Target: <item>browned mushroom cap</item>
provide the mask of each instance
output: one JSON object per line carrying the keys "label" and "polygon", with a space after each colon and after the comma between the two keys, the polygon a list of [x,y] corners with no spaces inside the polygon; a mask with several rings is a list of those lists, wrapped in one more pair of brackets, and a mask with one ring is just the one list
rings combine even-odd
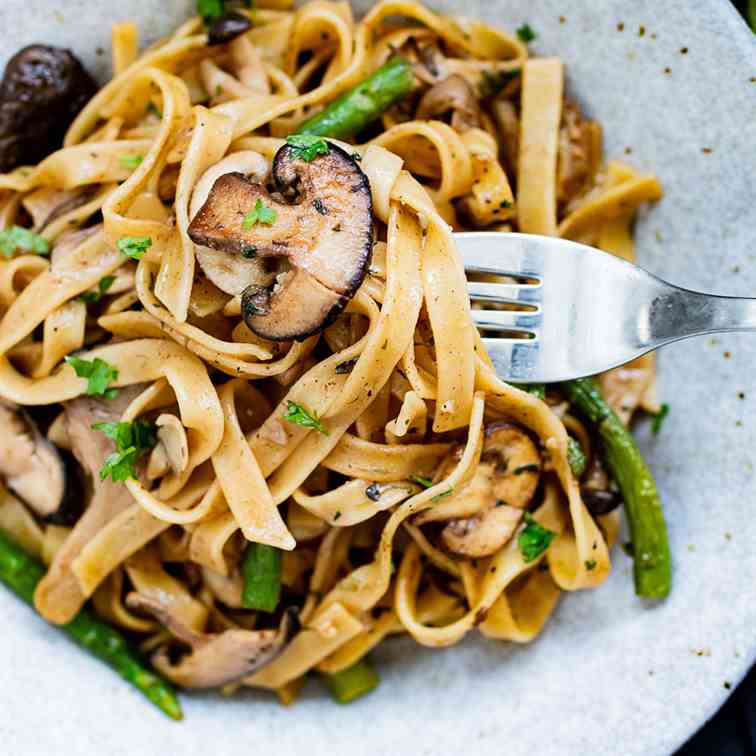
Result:
{"label": "browned mushroom cap", "polygon": [[[238,173],[225,174],[216,181],[207,200],[190,224],[189,235],[195,243],[241,255],[278,258],[289,266],[282,266],[277,282],[272,291],[255,284],[246,289],[242,296],[242,311],[246,324],[259,336],[272,340],[301,340],[327,326],[345,306],[362,282],[370,263],[372,244],[372,203],[368,180],[352,157],[339,147],[329,143],[329,153],[308,162],[298,157],[297,151],[286,144],[279,150],[273,162],[272,176],[280,193],[296,200],[291,203],[269,193],[265,186],[251,182]],[[275,216],[271,223],[257,222],[245,229],[244,217],[256,207],[274,210]]]}
{"label": "browned mushroom cap", "polygon": [[463,131],[480,126],[480,111],[477,98],[470,84],[461,76],[457,74],[453,74],[433,86],[425,92],[418,105],[415,118],[422,120],[440,117],[451,112],[451,126],[457,131]]}
{"label": "browned mushroom cap", "polygon": [[492,479],[492,493],[496,500],[514,507],[526,508],[535,493],[538,484],[542,465],[541,456],[534,442],[526,432],[515,425],[504,422],[489,424],[485,430],[485,441],[480,463],[492,465],[494,472]]}
{"label": "browned mushroom cap", "polygon": [[[512,536],[522,516],[523,510],[531,501],[538,485],[542,464],[539,450],[526,431],[512,424],[499,422],[486,426],[484,443],[481,459],[471,479],[442,502],[420,514],[415,520],[415,525],[436,521],[448,521],[441,534],[442,543],[451,551],[472,558],[487,556],[499,550]],[[442,462],[442,468],[451,464],[451,455]]]}
{"label": "browned mushroom cap", "polygon": [[509,541],[523,516],[523,510],[503,504],[486,510],[473,517],[461,519],[451,520],[441,533],[442,540],[448,549],[456,553],[473,558],[481,558],[493,554]]}
{"label": "browned mushroom cap", "polygon": [[0,400],[0,475],[4,477],[8,487],[13,491],[39,516],[59,524],[67,524],[76,519],[81,508],[80,502],[75,501],[68,493],[67,478],[76,476],[71,466],[67,466],[58,449],[41,434],[31,417],[19,407]]}
{"label": "browned mushroom cap", "polygon": [[163,647],[153,655],[151,661],[157,670],[176,684],[183,687],[199,689],[217,687],[237,681],[253,673],[276,658],[298,631],[300,626],[297,610],[293,608],[284,610],[278,629],[255,630],[231,629],[215,634],[198,633],[179,620],[159,602],[136,593],[127,595],[126,603],[131,608],[150,613],[181,641],[191,647],[191,651],[176,663],[172,662],[167,649]]}

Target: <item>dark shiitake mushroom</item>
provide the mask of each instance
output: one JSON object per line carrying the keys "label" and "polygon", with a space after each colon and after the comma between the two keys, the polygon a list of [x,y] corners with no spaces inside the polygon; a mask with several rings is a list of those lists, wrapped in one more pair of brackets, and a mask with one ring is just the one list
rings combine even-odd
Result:
{"label": "dark shiitake mushroom", "polygon": [[[252,281],[242,294],[242,313],[249,328],[258,335],[269,340],[301,340],[325,328],[341,312],[362,282],[370,264],[372,245],[372,202],[368,180],[350,154],[329,142],[329,152],[309,162],[299,157],[296,149],[285,144],[276,154],[272,168],[272,178],[279,193],[271,194],[263,184],[253,183],[239,173],[229,173],[217,179],[205,203],[190,223],[189,234],[195,243],[221,251],[264,258],[277,258],[282,264],[272,291]],[[245,224],[245,219],[257,207],[275,212],[272,223]]]}
{"label": "dark shiitake mushroom", "polygon": [[59,450],[41,434],[31,417],[20,408],[0,400],[0,475],[4,476],[8,487],[13,491],[38,515],[47,521],[59,524],[69,524],[76,520],[81,510],[81,500],[74,460],[69,455],[63,456]]}
{"label": "dark shiitake mushroom", "polygon": [[34,164],[62,145],[64,134],[75,117],[97,90],[97,85],[79,61],[69,50],[43,45],[32,45],[22,49],[8,61],[0,87],[0,172],[9,171],[21,164]]}

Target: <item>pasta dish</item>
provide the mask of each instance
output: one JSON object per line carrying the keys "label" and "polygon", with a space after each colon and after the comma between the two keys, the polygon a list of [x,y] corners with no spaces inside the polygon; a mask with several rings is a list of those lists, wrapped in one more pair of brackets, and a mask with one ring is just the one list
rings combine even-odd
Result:
{"label": "pasta dish", "polygon": [[444,17],[411,0],[383,0],[357,21],[347,1],[314,0],[295,10],[286,0],[265,0],[252,10],[241,3],[199,0],[199,15],[140,53],[135,25],[118,23],[112,33],[113,78],[99,90],[71,52],[37,44],[10,60],[0,90],[0,438],[0,578],[40,613],[114,668],[172,717],[181,715],[171,684],[186,688],[266,688],[291,703],[309,674],[321,677],[339,702],[374,688],[378,675],[366,656],[391,635],[406,634],[427,647],[451,646],[476,630],[491,639],[527,643],[541,632],[562,592],[593,588],[605,581],[624,499],[635,546],[637,593],[659,599],[670,588],[664,524],[648,525],[639,496],[659,504],[652,478],[621,474],[625,463],[647,472],[625,427],[638,411],[661,417],[651,354],[589,382],[549,386],[512,386],[497,378],[475,326],[452,230],[510,231],[567,237],[633,260],[632,224],[638,206],[662,194],[656,178],[602,157],[601,129],[566,92],[563,62],[529,55],[530,25],[511,35],[470,18]]}

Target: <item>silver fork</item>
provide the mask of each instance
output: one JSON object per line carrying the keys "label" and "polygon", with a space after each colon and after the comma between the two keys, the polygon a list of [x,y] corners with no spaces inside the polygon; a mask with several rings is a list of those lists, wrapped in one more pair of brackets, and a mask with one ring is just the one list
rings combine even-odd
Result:
{"label": "silver fork", "polygon": [[[756,299],[721,296],[691,291],[670,284],[634,265],[586,245],[556,238],[514,233],[468,232],[454,234],[469,279],[468,290],[473,306],[473,317],[500,378],[519,383],[551,383],[599,373],[677,340],[710,333],[736,331],[756,331]],[[474,281],[484,273],[512,278],[507,282]]]}

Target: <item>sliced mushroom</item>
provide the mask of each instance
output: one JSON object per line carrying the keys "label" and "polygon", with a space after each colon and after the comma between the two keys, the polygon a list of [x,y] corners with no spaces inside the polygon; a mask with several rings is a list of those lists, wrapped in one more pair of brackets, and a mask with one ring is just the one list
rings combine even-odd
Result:
{"label": "sliced mushroom", "polygon": [[63,190],[50,187],[41,187],[25,196],[21,202],[32,218],[34,229],[39,233],[47,226],[62,215],[83,205],[91,199],[97,191],[97,187],[86,186]]}
{"label": "sliced mushroom", "polygon": [[538,486],[542,465],[542,460],[538,449],[528,434],[517,426],[504,422],[492,423],[486,427],[483,452],[481,458],[481,463],[491,465],[494,473],[492,477],[492,492],[496,500],[515,507],[524,508],[529,504]]}
{"label": "sliced mushroom", "polygon": [[[534,497],[543,463],[538,448],[527,433],[517,426],[502,421],[486,426],[484,445],[480,461],[472,478],[449,497],[419,515],[415,520],[417,525],[435,521],[449,521],[441,534],[442,541],[450,551],[474,558],[490,555],[499,549],[510,539],[518,524],[524,509]],[[446,470],[455,463],[460,450],[455,450],[442,463],[439,472]]]}
{"label": "sliced mushroom", "polygon": [[278,629],[255,630],[231,629],[215,634],[197,633],[177,619],[158,602],[135,593],[127,595],[126,603],[130,608],[147,612],[156,618],[178,639],[191,647],[191,651],[176,663],[172,662],[167,649],[163,647],[152,656],[152,663],[158,671],[176,684],[183,687],[200,689],[216,687],[237,681],[256,671],[275,659],[299,630],[298,610],[291,608],[284,611]]}
{"label": "sliced mushroom", "polygon": [[[414,521],[417,526],[430,522],[472,517],[498,505],[507,505],[522,509],[528,505],[534,495],[539,481],[542,463],[538,449],[526,432],[514,425],[498,421],[486,427],[484,445],[480,461],[470,479],[432,507],[419,514]],[[458,446],[448,454],[441,464],[434,477],[434,483],[443,480],[457,464],[463,448]]]}
{"label": "sliced mushroom", "polygon": [[448,549],[456,553],[473,558],[481,558],[493,554],[509,541],[523,516],[523,510],[503,504],[486,510],[473,517],[461,519],[451,520],[441,533],[442,540]]}
{"label": "sliced mushroom", "polygon": [[597,125],[585,119],[578,105],[570,100],[565,98],[562,109],[562,121],[559,136],[559,146],[557,172],[557,199],[562,209],[572,201],[580,196],[594,175],[601,158],[600,132],[597,131]]}
{"label": "sliced mushroom", "polygon": [[[241,294],[245,288],[251,284],[268,286],[273,283],[275,275],[267,270],[263,260],[250,258],[236,252],[230,252],[199,245],[195,249],[195,256],[200,267],[210,281],[222,291],[235,296]],[[268,176],[270,168],[267,160],[257,152],[249,150],[232,153],[206,170],[195,185],[190,205],[190,218],[194,218],[205,203],[215,182],[222,176],[228,173],[240,173],[248,176],[251,181],[264,182]]]}
{"label": "sliced mushroom", "polygon": [[0,399],[0,474],[4,476],[8,487],[13,491],[38,515],[48,521],[60,524],[71,524],[81,512],[81,497],[77,495],[78,491],[68,486],[68,478],[73,483],[77,480],[72,458],[65,459],[52,443],[43,436],[30,416],[20,408]]}
{"label": "sliced mushroom", "polygon": [[158,444],[164,447],[168,464],[173,472],[177,474],[183,473],[188,464],[189,452],[186,432],[179,418],[175,414],[165,413],[159,416],[156,421]]}
{"label": "sliced mushroom", "polygon": [[[362,282],[370,263],[372,244],[372,204],[368,180],[350,154],[330,142],[329,152],[307,163],[290,145],[284,145],[277,153],[273,163],[272,177],[280,193],[296,200],[291,203],[237,173],[227,174],[217,179],[205,203],[190,224],[189,235],[195,243],[231,253],[276,258],[282,263],[273,292],[252,280],[242,294],[242,313],[249,328],[259,336],[272,340],[301,340],[323,329],[341,312]],[[274,210],[275,216],[271,223],[255,223],[245,229],[244,217],[256,207]]]}
{"label": "sliced mushroom", "polygon": [[237,569],[227,576],[222,575],[207,567],[201,567],[203,582],[216,599],[228,607],[236,609],[240,609],[243,607],[242,603],[243,579],[240,571]]}
{"label": "sliced mushroom", "polygon": [[480,126],[480,110],[477,98],[472,88],[465,78],[457,74],[453,74],[427,90],[419,102],[416,113],[416,119],[423,120],[442,117],[451,112],[451,125],[457,132],[464,132],[471,128]]}
{"label": "sliced mushroom", "polygon": [[621,494],[615,481],[611,480],[603,465],[599,455],[593,455],[589,466],[582,480],[580,490],[583,501],[593,516],[604,515],[618,507],[622,502]]}

